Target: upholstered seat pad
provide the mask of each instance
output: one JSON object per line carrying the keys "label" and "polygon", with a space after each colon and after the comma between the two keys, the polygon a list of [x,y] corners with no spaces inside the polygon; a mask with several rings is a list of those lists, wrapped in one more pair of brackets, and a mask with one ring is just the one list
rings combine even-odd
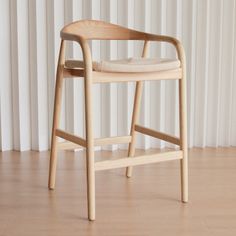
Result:
{"label": "upholstered seat pad", "polygon": [[93,68],[95,71],[106,72],[155,72],[159,71],[176,69],[180,67],[180,61],[176,59],[160,58],[126,58],[128,59],[116,60],[111,60],[107,61],[95,62],[93,64]]}

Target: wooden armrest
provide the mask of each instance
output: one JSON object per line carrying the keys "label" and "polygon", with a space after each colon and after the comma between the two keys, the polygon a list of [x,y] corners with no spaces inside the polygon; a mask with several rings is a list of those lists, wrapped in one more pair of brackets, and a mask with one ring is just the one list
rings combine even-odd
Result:
{"label": "wooden armrest", "polygon": [[183,46],[181,42],[177,39],[173,37],[164,35],[158,35],[150,34],[146,34],[146,40],[148,41],[165,42],[172,44],[175,48],[177,52],[179,60],[181,61],[181,64],[185,63],[185,54]]}

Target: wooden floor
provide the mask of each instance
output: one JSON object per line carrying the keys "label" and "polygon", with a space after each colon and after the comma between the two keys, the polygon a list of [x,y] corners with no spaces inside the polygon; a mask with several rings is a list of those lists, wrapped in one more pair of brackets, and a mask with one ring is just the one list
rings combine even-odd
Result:
{"label": "wooden floor", "polygon": [[[60,152],[59,157],[56,190],[50,192],[47,187],[49,152],[43,152],[8,152],[0,153],[0,236],[52,236],[69,235],[130,236],[163,235],[179,236],[208,235],[221,236],[236,235],[236,148],[224,148],[214,149],[209,148],[205,149],[190,149],[189,173],[190,183],[190,201],[187,205],[180,202],[180,193],[179,162],[175,161],[135,167],[133,177],[128,180],[124,174],[124,169],[98,172],[96,176],[96,222],[87,221],[86,196],[85,158],[83,152]],[[125,152],[96,152],[97,159],[122,156]]]}

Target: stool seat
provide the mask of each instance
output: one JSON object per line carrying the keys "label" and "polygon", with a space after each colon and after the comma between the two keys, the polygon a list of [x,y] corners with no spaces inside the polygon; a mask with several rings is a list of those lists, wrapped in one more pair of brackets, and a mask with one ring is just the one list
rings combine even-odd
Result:
{"label": "stool seat", "polygon": [[101,72],[153,72],[177,69],[180,67],[180,61],[176,59],[162,58],[144,58],[138,57],[136,58],[130,58],[118,60],[104,60],[100,62],[93,62],[93,70]]}

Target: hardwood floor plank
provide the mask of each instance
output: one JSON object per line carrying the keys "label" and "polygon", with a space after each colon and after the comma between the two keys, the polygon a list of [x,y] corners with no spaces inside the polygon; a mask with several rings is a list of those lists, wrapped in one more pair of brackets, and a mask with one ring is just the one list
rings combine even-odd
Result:
{"label": "hardwood floor plank", "polygon": [[[0,236],[33,236],[43,235],[52,236],[69,235],[130,236],[157,235],[174,236],[236,235],[236,148],[211,148],[201,149],[195,148],[190,150],[189,156],[189,194],[190,200],[188,204],[180,203],[180,183],[178,162],[167,162],[135,167],[132,178],[125,178],[125,168],[96,172],[96,198],[97,216],[95,222],[88,222],[87,217],[85,161],[84,152],[60,151],[58,158],[57,185],[54,191],[49,191],[47,187],[49,152],[6,152],[0,153]],[[96,160],[107,160],[127,155],[125,151],[110,152],[106,151],[100,151],[95,154]],[[136,154],[152,154],[158,150],[140,151]]]}

